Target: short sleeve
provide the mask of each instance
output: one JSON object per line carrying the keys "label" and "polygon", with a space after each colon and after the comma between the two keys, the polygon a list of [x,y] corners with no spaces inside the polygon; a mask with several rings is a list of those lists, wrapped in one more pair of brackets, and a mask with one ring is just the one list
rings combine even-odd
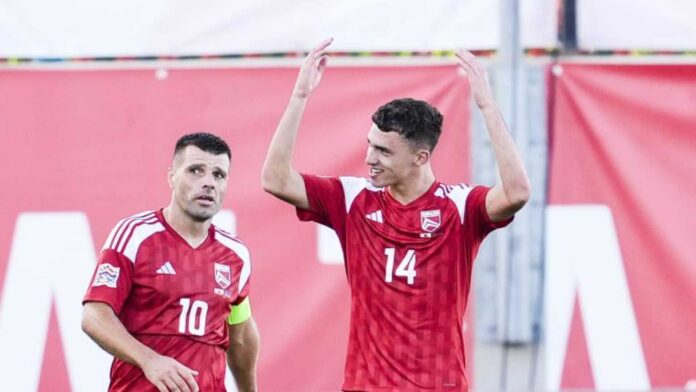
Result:
{"label": "short sleeve", "polygon": [[247,279],[246,283],[244,285],[241,289],[237,297],[233,302],[232,304],[236,306],[240,304],[245,301],[248,297],[250,293],[250,279]]}
{"label": "short sleeve", "polygon": [[103,249],[101,254],[87,292],[83,299],[83,304],[87,302],[103,302],[109,305],[113,309],[116,314],[119,314],[130,292],[133,278],[133,264],[127,257],[113,249]]}
{"label": "short sleeve", "polygon": [[493,222],[490,218],[486,209],[486,197],[491,188],[484,186],[477,186],[472,189],[467,198],[465,208],[465,220],[464,224],[468,226],[466,232],[473,233],[479,238],[483,238],[495,229],[504,227],[512,222],[514,216],[499,222]]}
{"label": "short sleeve", "polygon": [[[234,305],[241,303],[249,295],[250,289],[250,283],[252,272],[252,259],[249,249],[238,239],[226,232],[216,227],[215,230],[215,239],[230,251],[231,265],[220,265],[216,263],[215,269],[217,274],[218,269],[221,268],[229,273],[231,270],[237,276],[236,283],[237,294],[232,303]],[[231,268],[228,271],[227,267]]]}
{"label": "short sleeve", "polygon": [[340,179],[335,177],[324,177],[302,174],[305,185],[309,206],[308,210],[297,208],[296,210],[299,220],[304,221],[313,221],[335,229],[339,228],[345,224],[346,208],[344,192],[342,184]]}

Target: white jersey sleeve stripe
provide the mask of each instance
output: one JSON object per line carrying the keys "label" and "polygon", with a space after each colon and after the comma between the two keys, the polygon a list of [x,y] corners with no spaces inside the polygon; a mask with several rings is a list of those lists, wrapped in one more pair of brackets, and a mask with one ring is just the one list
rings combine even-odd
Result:
{"label": "white jersey sleeve stripe", "polygon": [[153,224],[145,223],[137,226],[133,229],[133,233],[131,237],[128,241],[122,254],[127,257],[131,262],[135,262],[136,255],[141,244],[149,237],[154,234],[165,230],[165,227],[161,223],[157,222]]}
{"label": "white jersey sleeve stripe", "polygon": [[132,231],[133,227],[139,222],[146,220],[157,220],[156,216],[153,214],[149,214],[142,217],[129,218],[124,224],[112,243],[112,249],[118,249],[123,247],[125,242]]}
{"label": "white jersey sleeve stripe", "polygon": [[120,220],[113,228],[104,245],[103,249],[114,248],[117,238],[120,238],[120,235],[124,229],[126,224],[132,219],[132,217],[128,217]]}
{"label": "white jersey sleeve stripe", "polygon": [[155,214],[150,211],[149,212],[145,212],[128,217],[122,220],[119,228],[117,232],[112,240],[110,244],[110,248],[115,249],[119,241],[122,238],[123,234],[127,229],[131,221],[148,217]]}
{"label": "white jersey sleeve stripe", "polygon": [[112,248],[120,252],[123,252],[123,250],[126,246],[135,229],[139,226],[144,223],[150,224],[158,222],[157,218],[154,214],[152,217],[131,219],[127,224],[126,228],[121,235],[120,239],[118,240],[116,246]]}
{"label": "white jersey sleeve stripe", "polygon": [[114,237],[115,237],[116,233],[120,228],[124,220],[120,220],[112,229],[109,234],[102,247],[102,250],[110,248]]}
{"label": "white jersey sleeve stripe", "polygon": [[117,233],[120,233],[124,228],[124,226],[130,219],[145,217],[153,213],[150,211],[145,211],[140,213],[139,213],[129,217],[122,219],[114,226],[102,247],[102,250],[107,249],[113,248],[115,245],[114,240],[119,237]]}
{"label": "white jersey sleeve stripe", "polygon": [[466,201],[470,192],[473,188],[468,186],[464,184],[459,184],[452,186],[448,186],[445,192],[448,198],[453,201],[458,211],[461,223],[463,224],[465,216],[465,211]]}
{"label": "white jersey sleeve stripe", "polygon": [[346,213],[349,212],[353,202],[360,192],[367,188],[369,184],[367,180],[363,178],[351,177],[339,177],[344,191],[346,208]]}
{"label": "white jersey sleeve stripe", "polygon": [[251,263],[249,250],[245,245],[227,236],[220,231],[216,230],[215,239],[225,246],[230,249],[244,262],[240,274],[238,292],[241,292],[250,277],[251,271]]}

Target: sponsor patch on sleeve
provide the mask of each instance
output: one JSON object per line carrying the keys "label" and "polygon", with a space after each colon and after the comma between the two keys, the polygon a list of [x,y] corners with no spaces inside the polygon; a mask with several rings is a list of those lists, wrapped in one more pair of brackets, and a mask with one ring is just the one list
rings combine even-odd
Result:
{"label": "sponsor patch on sleeve", "polygon": [[107,263],[99,264],[92,286],[96,287],[101,286],[105,286],[113,288],[117,288],[117,282],[120,272],[120,268],[119,268]]}

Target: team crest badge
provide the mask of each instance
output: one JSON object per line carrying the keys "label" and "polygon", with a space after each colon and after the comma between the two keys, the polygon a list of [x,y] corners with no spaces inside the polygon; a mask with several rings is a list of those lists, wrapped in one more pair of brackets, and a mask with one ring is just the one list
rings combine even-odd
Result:
{"label": "team crest badge", "polygon": [[441,223],[441,217],[440,210],[430,210],[428,211],[421,211],[421,226],[424,231],[431,233],[435,231],[436,229],[440,227]]}
{"label": "team crest badge", "polygon": [[223,288],[227,288],[231,283],[231,273],[230,266],[217,263],[215,263],[215,280],[219,286]]}

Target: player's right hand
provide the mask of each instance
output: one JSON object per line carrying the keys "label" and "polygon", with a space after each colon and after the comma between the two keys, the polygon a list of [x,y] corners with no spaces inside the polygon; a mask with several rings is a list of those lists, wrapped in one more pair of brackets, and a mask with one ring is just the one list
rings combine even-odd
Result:
{"label": "player's right hand", "polygon": [[166,356],[158,355],[153,358],[148,360],[142,367],[143,372],[148,380],[157,387],[160,392],[198,392],[199,388],[194,377],[198,375],[198,372],[183,365],[172,358]]}
{"label": "player's right hand", "polygon": [[333,38],[328,38],[323,41],[317,46],[309,52],[302,65],[298,76],[294,90],[293,95],[303,98],[307,97],[315,90],[319,83],[328,60],[326,54],[326,50],[333,41]]}

